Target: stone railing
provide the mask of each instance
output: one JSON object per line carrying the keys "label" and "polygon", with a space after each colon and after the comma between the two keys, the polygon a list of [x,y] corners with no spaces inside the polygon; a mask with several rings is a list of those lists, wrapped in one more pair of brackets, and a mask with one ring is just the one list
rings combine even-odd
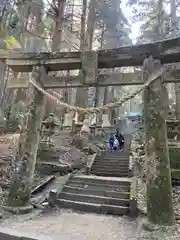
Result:
{"label": "stone railing", "polygon": [[88,176],[91,172],[91,169],[92,165],[94,162],[97,156],[101,155],[101,150],[99,150],[99,151],[93,154],[88,157],[88,162],[87,160],[85,172]]}
{"label": "stone railing", "polygon": [[137,177],[134,173],[134,169],[132,168],[136,167],[134,165],[134,158],[135,158],[134,154],[135,149],[140,145],[139,142],[135,141],[137,140],[132,138],[130,144],[130,148],[129,165],[129,177],[131,177],[130,195],[129,211],[129,215],[132,217],[136,217],[138,213],[137,200],[137,191],[138,181]]}
{"label": "stone railing", "polygon": [[59,195],[62,191],[66,183],[70,178],[72,174],[72,173],[67,174],[69,175],[64,175],[64,176],[57,178],[59,179],[58,182],[58,188],[54,189],[51,189],[49,193],[47,200],[48,198],[48,201],[49,205],[53,207],[54,206],[56,205],[56,200],[58,199]]}
{"label": "stone railing", "polygon": [[133,158],[132,160],[133,156],[132,158],[132,153],[130,153],[129,158],[129,177],[132,177],[133,163]]}
{"label": "stone railing", "polygon": [[131,180],[132,180],[131,183],[130,197],[129,210],[129,215],[132,217],[136,217],[138,213],[137,200],[137,189],[138,181],[136,176],[133,176]]}

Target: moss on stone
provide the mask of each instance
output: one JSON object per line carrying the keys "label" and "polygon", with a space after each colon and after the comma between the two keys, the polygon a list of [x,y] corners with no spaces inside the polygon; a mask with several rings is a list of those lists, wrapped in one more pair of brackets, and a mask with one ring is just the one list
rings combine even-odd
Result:
{"label": "moss on stone", "polygon": [[[33,182],[33,178],[36,162],[36,158],[39,142],[41,121],[44,110],[43,104],[44,102],[44,95],[39,92],[34,86],[30,84],[28,89],[26,110],[22,127],[22,131],[19,139],[19,143],[16,156],[14,173],[8,196],[7,204],[14,207],[25,206],[29,204],[30,195]],[[40,71],[39,67],[37,70]]]}
{"label": "moss on stone", "polygon": [[[166,103],[165,96],[167,96],[167,91],[160,77],[152,83],[145,89],[144,94],[144,111],[145,133],[145,142],[146,158],[147,166],[150,170],[149,171],[149,175],[147,179],[147,201],[148,221],[154,224],[171,225],[174,223],[174,218],[172,197],[171,173],[170,168],[169,153],[167,137],[167,128],[165,119],[167,119],[167,108]],[[145,60],[144,67],[144,72],[145,80],[147,80],[150,75],[156,71],[161,68],[160,63],[156,62],[151,58]]]}
{"label": "moss on stone", "polygon": [[171,170],[171,174],[172,178],[180,179],[180,170],[172,169]]}
{"label": "moss on stone", "polygon": [[56,151],[56,149],[39,149],[37,155],[37,161],[51,161],[55,160],[58,161],[59,157],[59,153],[60,152]]}
{"label": "moss on stone", "polygon": [[172,169],[180,169],[180,148],[176,147],[169,147],[169,151],[170,165]]}

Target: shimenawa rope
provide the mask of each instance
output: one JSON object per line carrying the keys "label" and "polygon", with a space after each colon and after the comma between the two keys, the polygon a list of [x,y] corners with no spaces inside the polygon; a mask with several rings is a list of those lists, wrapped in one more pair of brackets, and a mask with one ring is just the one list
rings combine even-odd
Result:
{"label": "shimenawa rope", "polygon": [[[100,113],[106,111],[110,111],[111,109],[119,107],[127,101],[133,98],[138,94],[140,93],[153,82],[162,75],[163,71],[163,68],[157,72],[151,75],[151,77],[145,83],[144,85],[137,90],[130,94],[124,97],[125,98],[121,100],[114,103],[109,103],[103,106],[96,108],[83,108],[76,106],[72,106],[68,104],[61,101],[60,100],[60,95],[59,95],[52,91],[52,95],[34,82],[32,77],[31,75],[30,82],[31,84],[42,93],[46,96],[50,98],[51,100],[56,101],[57,104],[66,108],[71,111],[87,113]],[[56,97],[54,96],[53,95],[56,95]]]}

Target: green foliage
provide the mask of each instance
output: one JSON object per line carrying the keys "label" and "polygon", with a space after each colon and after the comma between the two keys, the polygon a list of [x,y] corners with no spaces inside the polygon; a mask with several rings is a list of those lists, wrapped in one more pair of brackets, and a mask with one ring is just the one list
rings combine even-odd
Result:
{"label": "green foliage", "polygon": [[17,103],[12,105],[10,113],[10,116],[9,121],[14,121],[21,125],[23,120],[25,109],[25,104],[21,101],[20,101]]}
{"label": "green foliage", "polygon": [[138,39],[138,42],[146,42],[160,40],[165,38],[169,36],[170,22],[169,15],[165,9],[164,6],[165,1],[152,0],[146,1],[135,1],[131,0],[127,3],[132,7],[133,7],[133,22],[138,22],[138,21],[142,22],[140,29],[140,35]]}
{"label": "green foliage", "polygon": [[[101,0],[98,2],[97,15],[97,27],[101,29],[104,29],[104,41],[105,47],[107,43],[109,48],[109,45],[111,48],[115,47],[119,47],[119,46],[131,44],[132,42],[129,36],[131,32],[131,30],[128,21],[123,12],[121,9],[120,5],[121,1],[119,0],[109,0],[105,1]],[[99,41],[101,41],[100,38]]]}

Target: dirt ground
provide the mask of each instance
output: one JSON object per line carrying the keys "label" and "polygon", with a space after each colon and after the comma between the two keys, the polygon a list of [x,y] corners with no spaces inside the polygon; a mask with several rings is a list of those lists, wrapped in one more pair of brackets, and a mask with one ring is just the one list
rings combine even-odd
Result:
{"label": "dirt ground", "polygon": [[180,239],[180,232],[179,225],[177,225],[172,228],[163,228],[159,230],[151,232],[143,230],[143,225],[144,219],[140,217],[134,220],[127,217],[115,217],[111,216],[82,213],[73,212],[69,210],[56,210],[56,211],[49,213],[48,212],[39,214],[31,214],[14,219],[10,219],[5,221],[0,224],[0,227],[3,227],[20,232],[29,234],[32,233],[37,237],[47,237],[53,240],[65,239],[66,240],[163,240],[176,240]]}

